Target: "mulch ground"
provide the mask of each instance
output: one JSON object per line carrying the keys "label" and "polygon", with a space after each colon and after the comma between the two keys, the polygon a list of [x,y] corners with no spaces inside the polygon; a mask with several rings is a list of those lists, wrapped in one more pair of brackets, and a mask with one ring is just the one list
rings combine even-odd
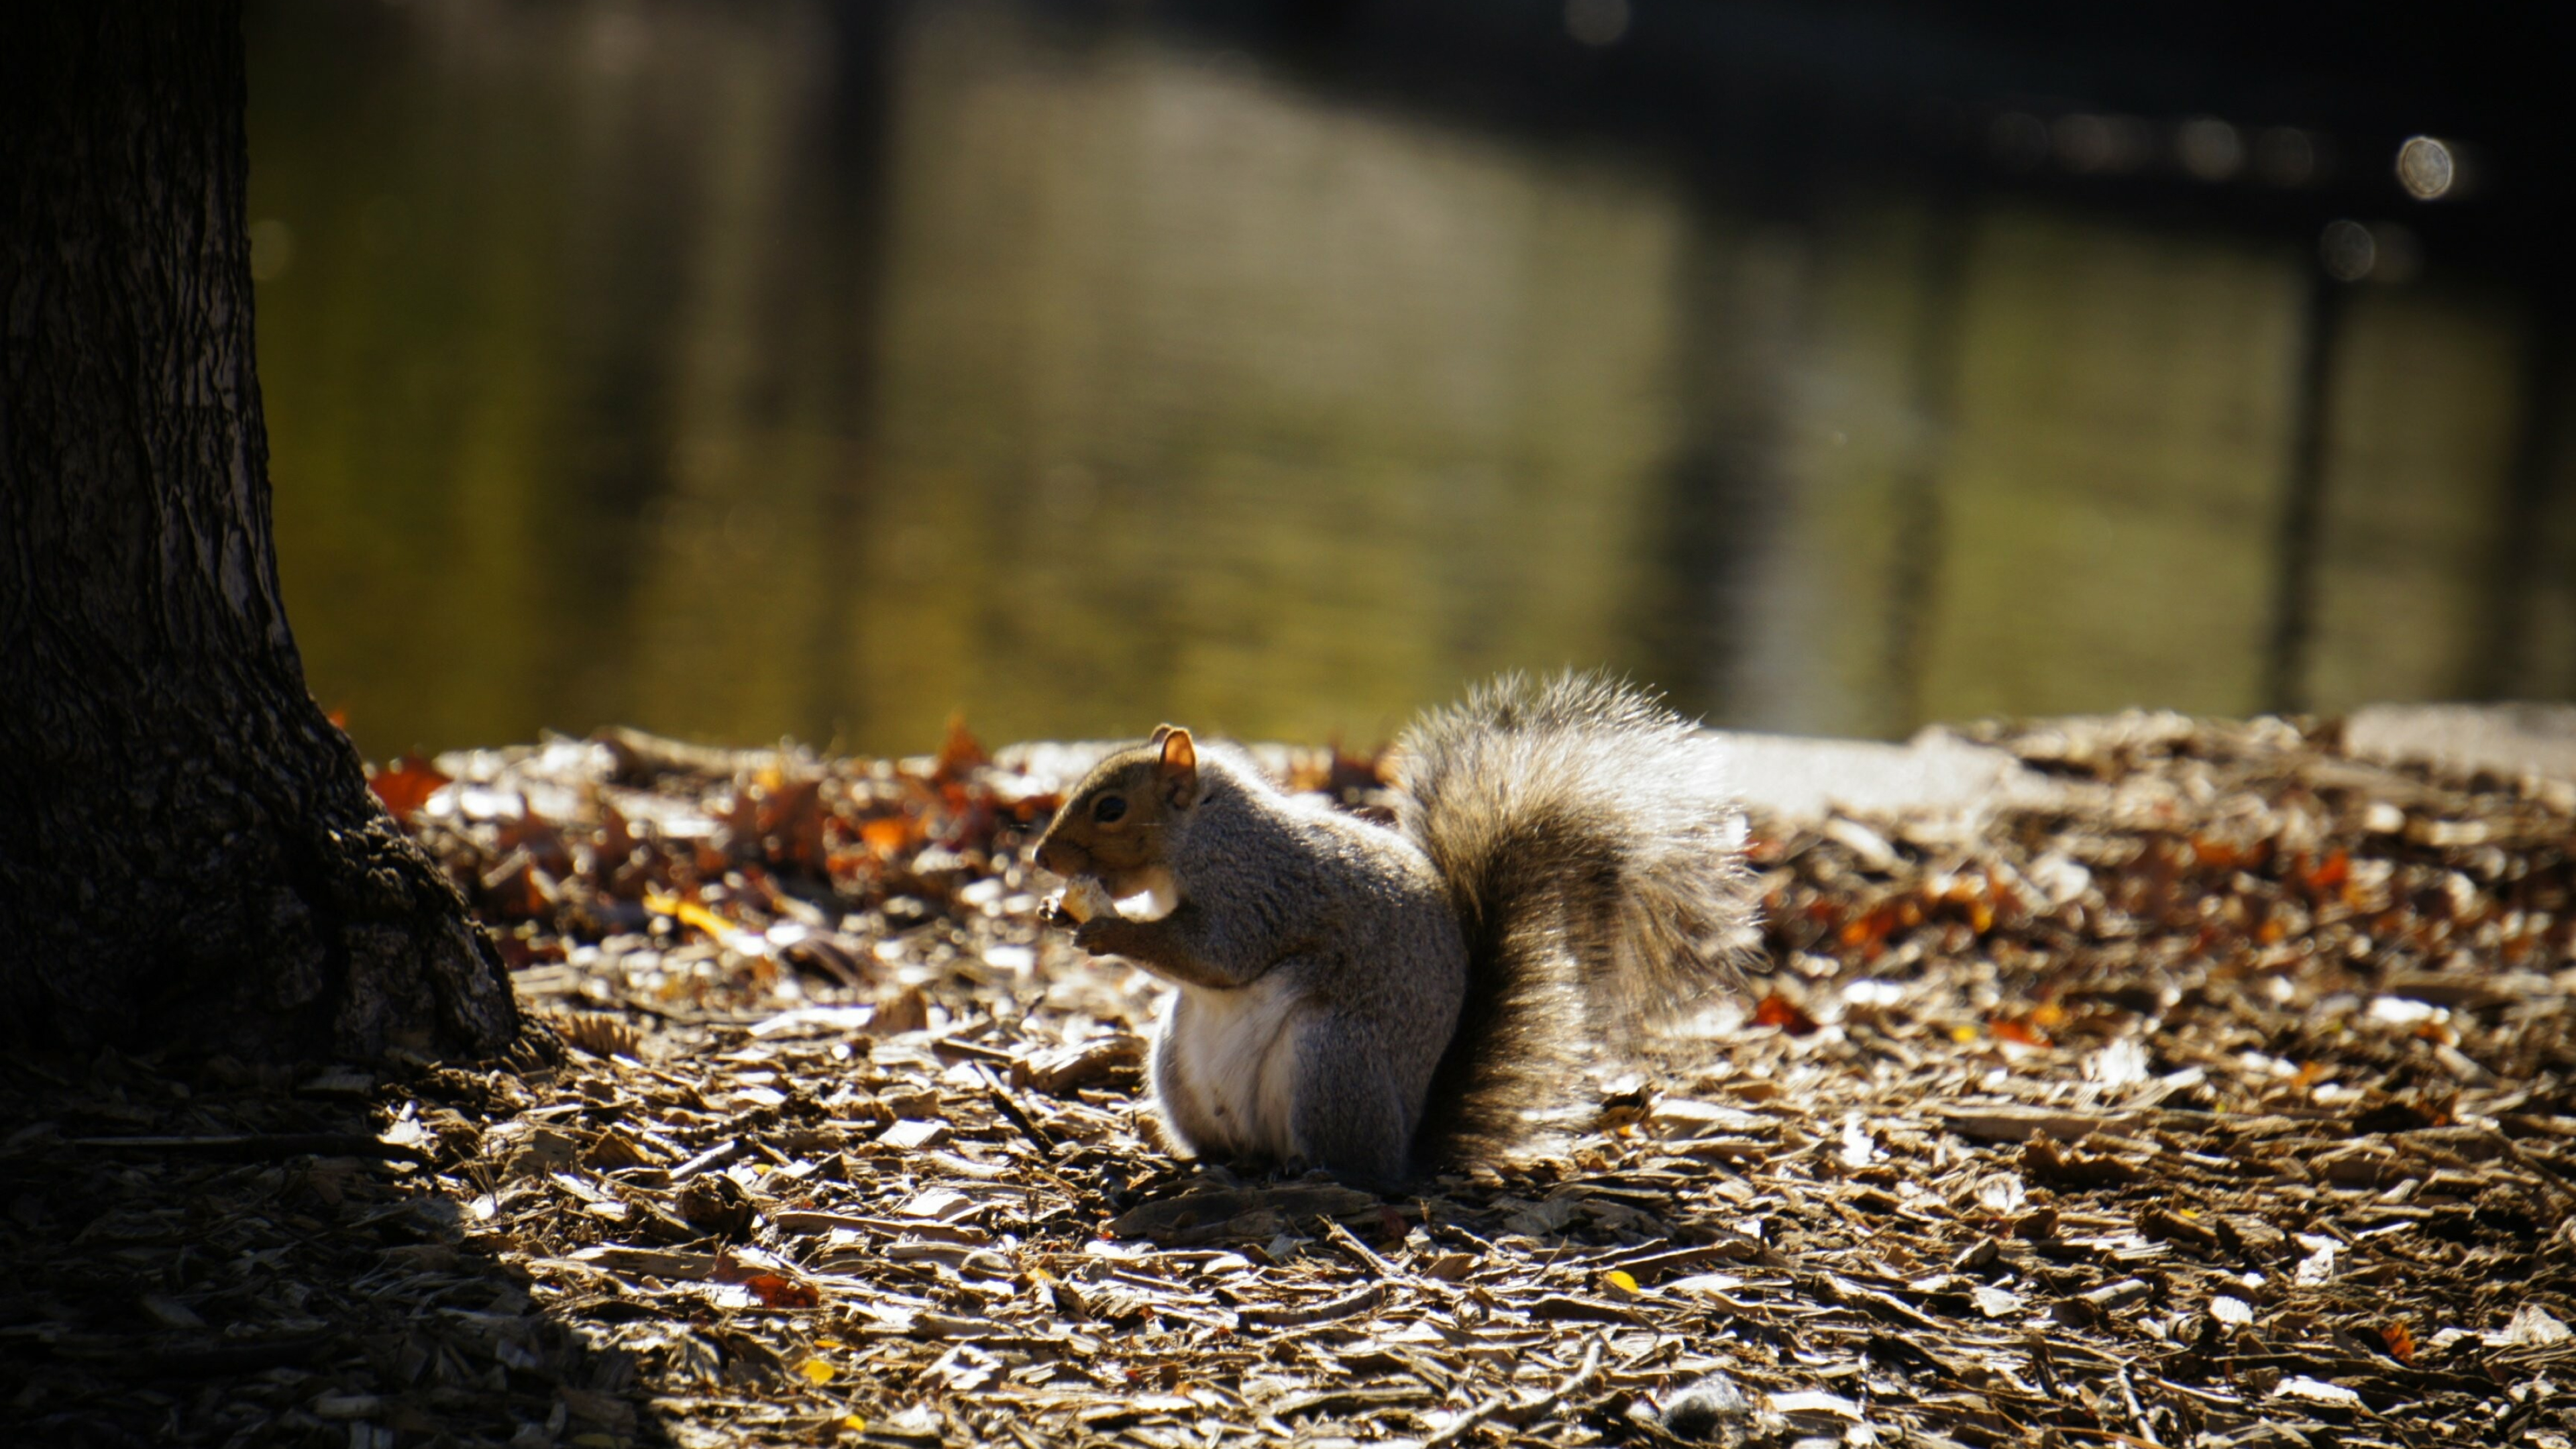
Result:
{"label": "mulch ground", "polygon": [[[2568,1010],[2576,793],[2547,781],[2440,780],[2345,759],[2328,733],[2139,717],[1984,732],[2060,784],[2053,801],[1982,821],[1756,821],[1772,973],[1758,990],[1577,1088],[1556,1131],[1520,1160],[1437,1179],[1400,1198],[1177,1161],[1157,1143],[1137,1093],[1151,982],[1086,961],[1045,928],[1018,851],[1082,755],[1039,747],[987,762],[961,731],[940,757],[900,763],[702,750],[629,734],[391,766],[377,788],[471,890],[545,1033],[512,1061],[468,1067],[399,1060],[268,1076],[225,1061],[16,1061],[0,1084],[0,1438],[31,1444],[796,1444],[1720,1443],[1736,1445],[2570,1445],[2576,1372],[2576,1119]],[[1299,783],[1368,802],[1369,761],[1278,754]]]}

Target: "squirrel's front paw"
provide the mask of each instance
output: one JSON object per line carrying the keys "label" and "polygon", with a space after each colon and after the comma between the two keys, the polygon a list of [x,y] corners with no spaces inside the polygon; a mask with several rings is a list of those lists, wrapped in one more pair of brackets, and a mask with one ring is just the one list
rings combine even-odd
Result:
{"label": "squirrel's front paw", "polygon": [[1077,926],[1072,935],[1074,945],[1096,956],[1121,954],[1127,945],[1132,943],[1133,925],[1113,913],[1098,916]]}

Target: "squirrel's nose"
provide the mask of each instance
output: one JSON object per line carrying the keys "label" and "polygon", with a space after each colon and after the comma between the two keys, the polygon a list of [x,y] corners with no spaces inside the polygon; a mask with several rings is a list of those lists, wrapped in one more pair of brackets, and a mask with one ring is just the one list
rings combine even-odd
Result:
{"label": "squirrel's nose", "polygon": [[1076,844],[1051,836],[1040,841],[1036,850],[1039,865],[1060,876],[1070,877],[1081,873],[1089,863],[1089,855]]}

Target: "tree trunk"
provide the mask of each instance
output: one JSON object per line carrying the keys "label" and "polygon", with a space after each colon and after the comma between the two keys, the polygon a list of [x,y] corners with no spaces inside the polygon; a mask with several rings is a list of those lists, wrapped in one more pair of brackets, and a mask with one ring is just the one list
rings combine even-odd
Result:
{"label": "tree trunk", "polygon": [[372,1056],[391,1045],[441,1053],[493,1051],[513,1039],[519,1023],[505,973],[450,882],[394,827],[368,791],[354,746],[311,702],[277,588],[247,253],[244,53],[236,4],[86,0],[20,7],[0,28],[0,552],[0,1042],[176,1048],[273,1061]]}

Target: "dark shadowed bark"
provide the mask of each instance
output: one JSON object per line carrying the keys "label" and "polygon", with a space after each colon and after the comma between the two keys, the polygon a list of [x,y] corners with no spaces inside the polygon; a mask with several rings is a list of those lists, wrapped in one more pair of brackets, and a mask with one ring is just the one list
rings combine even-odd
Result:
{"label": "dark shadowed bark", "polygon": [[376,806],[352,746],[311,702],[278,593],[247,261],[244,55],[235,5],[88,0],[18,7],[0,25],[0,605],[0,1041],[175,1047],[274,1060],[373,1054],[389,1046],[478,1053],[508,1043],[518,1026],[506,976],[453,888]]}

